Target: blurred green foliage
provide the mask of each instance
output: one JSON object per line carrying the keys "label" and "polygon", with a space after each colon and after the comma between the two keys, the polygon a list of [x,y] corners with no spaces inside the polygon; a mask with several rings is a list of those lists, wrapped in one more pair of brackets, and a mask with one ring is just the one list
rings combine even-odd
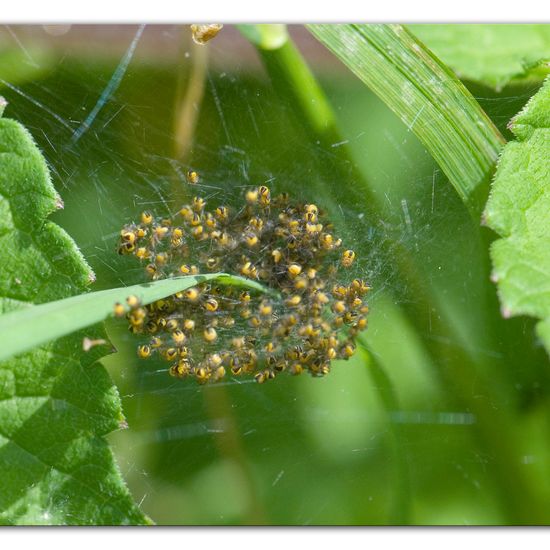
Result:
{"label": "blurred green foliage", "polygon": [[[238,58],[245,39],[236,37],[233,44],[209,44],[212,59],[190,156],[182,162],[175,161],[172,133],[178,70],[187,71],[187,57],[174,64],[141,59],[139,48],[120,86],[76,145],[71,144],[71,132],[47,111],[51,110],[74,128],[86,117],[109,81],[124,51],[110,59],[79,57],[68,49],[55,52],[58,59],[49,73],[4,94],[9,101],[7,115],[22,122],[37,140],[53,171],[55,185],[66,207],[53,218],[74,237],[97,276],[96,290],[144,281],[143,272],[129,259],[116,256],[117,231],[146,207],[159,213],[174,211],[187,192],[182,175],[190,164],[200,172],[204,187],[197,189],[215,202],[238,203],[243,186],[267,182],[270,187],[341,212],[338,231],[359,254],[358,271],[364,272],[373,285],[367,343],[376,364],[360,353],[349,363],[336,364],[330,376],[322,379],[279,377],[273,384],[233,383],[208,388],[170,379],[157,363],[140,361],[123,323],[109,322],[108,331],[119,352],[104,361],[119,388],[129,428],[110,437],[124,476],[142,510],[159,524],[391,524],[500,524],[510,522],[509,504],[494,476],[496,457],[475,439],[476,415],[462,406],[455,387],[439,374],[455,367],[466,349],[478,358],[481,371],[505,394],[505,408],[494,413],[511,419],[522,440],[521,472],[545,495],[549,495],[549,365],[529,320],[519,318],[501,322],[494,288],[488,280],[487,242],[450,185],[413,133],[351,74],[310,57],[310,65],[333,105],[342,134],[371,189],[368,200],[376,200],[382,214],[378,220],[365,216],[355,169],[333,154],[340,144],[322,146],[313,142],[260,69]],[[419,335],[417,326],[404,318],[399,307],[418,298],[379,250],[389,238],[411,251],[435,300],[425,318],[450,320],[452,338],[435,333]],[[537,88],[518,85],[497,91],[466,83],[501,131]],[[431,340],[446,352],[437,366],[423,341]],[[476,398],[477,379],[467,380],[467,391]],[[507,439],[502,425],[494,424],[495,438]],[[181,37],[174,32],[175,49]]]}

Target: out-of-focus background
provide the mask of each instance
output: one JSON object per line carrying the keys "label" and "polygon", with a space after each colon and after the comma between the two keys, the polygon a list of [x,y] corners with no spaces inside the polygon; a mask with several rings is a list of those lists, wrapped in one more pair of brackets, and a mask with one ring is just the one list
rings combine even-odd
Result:
{"label": "out-of-focus background", "polygon": [[[420,341],[414,324],[404,319],[399,307],[417,297],[378,251],[387,237],[411,251],[437,298],[426,315],[452,319],[452,338],[446,337],[445,365],[453,365],[463,349],[475,350],[490,377],[507,395],[502,413],[522,435],[525,450],[520,458],[522,472],[545,496],[549,494],[548,362],[527,319],[509,320],[507,338],[490,338],[487,323],[499,314],[495,295],[487,298],[486,249],[461,201],[412,131],[302,27],[290,27],[290,33],[326,93],[336,113],[343,139],[322,152],[301,127],[287,101],[276,93],[254,49],[235,27],[227,26],[205,47],[192,43],[188,26],[36,26],[0,26],[0,93],[10,102],[4,114],[28,127],[46,157],[66,208],[51,217],[72,235],[96,273],[95,290],[144,281],[141,267],[115,253],[119,229],[146,208],[160,214],[174,212],[189,193],[184,174],[192,167],[202,176],[197,190],[213,204],[237,204],[244,186],[267,183],[274,192],[288,191],[301,200],[318,201],[319,182],[343,214],[338,231],[357,251],[359,273],[373,283],[367,340],[377,368],[361,352],[351,362],[336,363],[330,375],[322,379],[283,377],[261,386],[247,380],[231,380],[211,388],[169,378],[161,363],[138,360],[133,339],[122,322],[109,321],[108,331],[118,351],[103,361],[120,391],[129,428],[109,437],[123,474],[137,503],[158,524],[501,524],[510,521],[497,458],[475,430],[479,420],[464,404]],[[507,123],[540,85],[532,82],[508,86],[498,92],[466,81],[469,89],[508,139]],[[336,153],[346,145],[379,204],[380,218],[371,220],[349,192],[356,183]],[[495,438],[507,438],[506,424],[494,424]],[[477,380],[467,380],[467,391],[475,400]],[[336,165],[333,171],[319,163],[319,153]]]}

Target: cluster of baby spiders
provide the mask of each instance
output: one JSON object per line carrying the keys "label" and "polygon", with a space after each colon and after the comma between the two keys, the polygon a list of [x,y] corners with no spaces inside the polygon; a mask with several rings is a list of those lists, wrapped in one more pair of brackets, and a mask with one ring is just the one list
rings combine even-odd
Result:
{"label": "cluster of baby spiders", "polygon": [[342,251],[342,241],[334,234],[332,225],[315,204],[292,203],[286,193],[273,198],[267,186],[247,190],[243,206],[237,210],[222,205],[208,212],[204,198],[196,197],[172,219],[157,219],[149,212],[142,213],[140,222],[126,225],[120,233],[119,254],[134,256],[142,262],[146,273],[153,279],[212,272],[224,272],[255,280],[274,292],[279,297],[273,298],[254,290],[244,290],[211,282],[202,283],[143,307],[135,297],[128,298],[129,311],[119,303],[115,307],[115,313],[128,319],[130,331],[147,338],[138,348],[138,356],[144,359],[156,354],[170,363],[169,374],[179,378],[193,376],[201,383],[221,380],[229,371],[232,375],[251,374],[260,384],[285,371],[295,375],[307,371],[314,376],[327,375],[332,359],[347,359],[355,353],[355,336],[367,327],[368,306],[363,299],[370,289],[365,281],[356,278],[346,285],[338,280],[340,268],[349,268],[355,260],[355,253],[348,249]]}

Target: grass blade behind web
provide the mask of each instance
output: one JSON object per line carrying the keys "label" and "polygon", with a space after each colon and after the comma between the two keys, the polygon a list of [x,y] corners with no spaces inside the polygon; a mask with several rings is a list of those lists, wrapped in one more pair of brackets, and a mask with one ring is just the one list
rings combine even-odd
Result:
{"label": "grass blade behind web", "polygon": [[445,173],[461,198],[476,218],[480,216],[488,195],[489,182],[504,140],[494,125],[454,73],[443,64],[412,34],[401,25],[367,24],[357,25],[343,24],[339,25],[307,25],[308,29],[388,105],[424,144]]}

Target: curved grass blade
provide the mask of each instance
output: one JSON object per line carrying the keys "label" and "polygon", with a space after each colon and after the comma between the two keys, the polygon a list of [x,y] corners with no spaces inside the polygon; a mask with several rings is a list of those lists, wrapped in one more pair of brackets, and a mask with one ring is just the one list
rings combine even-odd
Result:
{"label": "curved grass blade", "polygon": [[498,155],[504,143],[504,139],[473,97],[453,73],[443,64],[417,39],[401,25],[370,24],[354,25],[348,24],[328,25],[307,25],[309,30],[386,103],[424,144],[447,176],[461,198],[476,218],[480,216],[488,194],[489,181],[494,169]]}
{"label": "curved grass blade", "polygon": [[[83,294],[60,300],[11,312],[0,316],[0,361],[33,348],[39,345],[102,321],[112,314],[114,304],[118,302],[124,303],[126,298],[131,295],[137,296],[144,305],[209,280],[215,280],[221,284],[243,286],[263,292],[268,290],[258,283],[236,276],[220,273],[180,277],[157,281],[152,283],[136,285]],[[29,338],[29,333],[33,334],[33,338]]]}

